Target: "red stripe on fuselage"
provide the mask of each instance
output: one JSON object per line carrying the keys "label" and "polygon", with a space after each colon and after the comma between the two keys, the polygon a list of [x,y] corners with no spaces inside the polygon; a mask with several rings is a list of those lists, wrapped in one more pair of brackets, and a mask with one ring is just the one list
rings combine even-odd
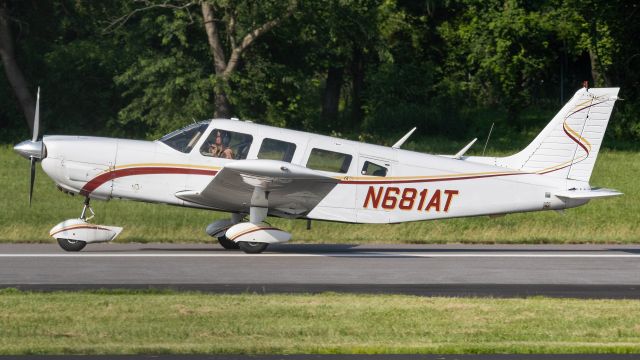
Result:
{"label": "red stripe on fuselage", "polygon": [[85,184],[80,191],[80,195],[87,196],[100,186],[109,181],[120,177],[140,175],[163,174],[185,174],[208,175],[212,176],[217,174],[218,170],[212,170],[188,168],[181,168],[177,167],[173,168],[169,167],[137,167],[135,168],[131,168],[119,169],[107,172],[97,176]]}

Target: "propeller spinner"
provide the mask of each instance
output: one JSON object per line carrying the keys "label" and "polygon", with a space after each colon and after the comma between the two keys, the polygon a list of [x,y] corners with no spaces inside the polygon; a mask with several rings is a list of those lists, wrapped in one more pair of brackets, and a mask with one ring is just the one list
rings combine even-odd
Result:
{"label": "propeller spinner", "polygon": [[40,160],[44,157],[44,147],[42,141],[38,141],[39,131],[39,108],[40,88],[38,88],[35,112],[32,139],[24,141],[14,146],[14,151],[15,151],[22,156],[30,160],[30,177],[29,200],[29,205],[31,205],[35,178],[36,162]]}

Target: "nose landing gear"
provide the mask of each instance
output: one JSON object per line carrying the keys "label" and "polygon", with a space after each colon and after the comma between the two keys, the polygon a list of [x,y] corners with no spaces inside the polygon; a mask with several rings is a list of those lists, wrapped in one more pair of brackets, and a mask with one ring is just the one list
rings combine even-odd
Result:
{"label": "nose landing gear", "polygon": [[[71,251],[76,252],[81,250],[85,247],[87,243],[94,243],[111,241],[121,232],[123,228],[113,226],[95,225],[88,222],[96,215],[90,205],[90,200],[87,196],[84,202],[84,206],[79,218],[66,220],[60,223],[51,229],[50,235],[56,239],[60,247],[66,251]],[[92,215],[87,217],[87,211]]]}

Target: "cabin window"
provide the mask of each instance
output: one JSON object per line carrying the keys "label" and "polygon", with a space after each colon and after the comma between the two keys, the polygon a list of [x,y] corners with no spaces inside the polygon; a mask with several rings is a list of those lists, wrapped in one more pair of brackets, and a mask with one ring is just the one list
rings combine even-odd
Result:
{"label": "cabin window", "polygon": [[207,128],[209,124],[209,120],[197,123],[191,124],[181,129],[172,132],[162,137],[159,141],[169,146],[174,149],[184,153],[189,153],[193,148]]}
{"label": "cabin window", "polygon": [[385,177],[387,175],[388,169],[385,167],[374,163],[369,161],[365,161],[362,169],[361,172],[362,175],[375,176]]}
{"label": "cabin window", "polygon": [[318,170],[341,173],[347,173],[350,164],[352,160],[352,155],[345,154],[321,149],[314,148],[311,152],[306,167],[311,169]]}
{"label": "cabin window", "polygon": [[259,160],[260,159],[281,160],[279,161],[291,162],[296,148],[295,144],[283,141],[267,138],[265,138],[262,143],[257,156]]}
{"label": "cabin window", "polygon": [[200,149],[201,154],[205,156],[241,160],[246,158],[253,139],[252,135],[218,129],[213,129],[209,136]]}

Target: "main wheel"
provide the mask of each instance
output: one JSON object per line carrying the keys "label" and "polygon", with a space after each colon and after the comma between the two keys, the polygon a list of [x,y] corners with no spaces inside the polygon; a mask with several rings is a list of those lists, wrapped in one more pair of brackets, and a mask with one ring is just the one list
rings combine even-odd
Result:
{"label": "main wheel", "polygon": [[267,248],[269,244],[268,243],[254,242],[246,242],[242,241],[237,243],[240,249],[249,254],[257,254],[262,252]]}
{"label": "main wheel", "polygon": [[240,248],[238,244],[235,242],[231,240],[229,240],[226,236],[217,237],[220,244],[224,249],[231,250],[235,250]]}
{"label": "main wheel", "polygon": [[86,245],[86,241],[77,240],[75,240],[60,238],[58,239],[57,239],[59,246],[66,251],[75,252],[82,250]]}

